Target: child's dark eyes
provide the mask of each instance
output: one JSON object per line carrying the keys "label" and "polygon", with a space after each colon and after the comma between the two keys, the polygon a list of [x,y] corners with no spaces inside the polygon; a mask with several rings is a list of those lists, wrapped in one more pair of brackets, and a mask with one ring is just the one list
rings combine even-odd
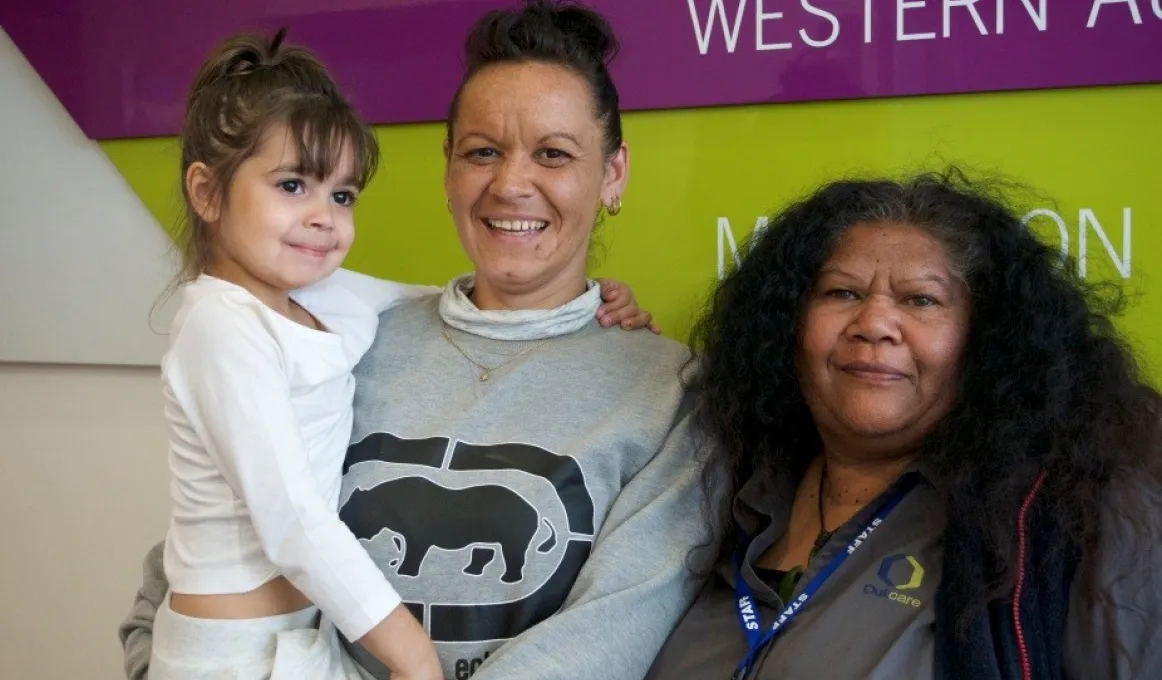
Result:
{"label": "child's dark eyes", "polygon": [[303,182],[297,179],[280,180],[277,185],[280,189],[289,194],[298,194],[304,189]]}
{"label": "child's dark eyes", "polygon": [[339,205],[345,207],[351,207],[355,205],[357,198],[355,192],[345,190],[336,192],[333,195],[335,202]]}

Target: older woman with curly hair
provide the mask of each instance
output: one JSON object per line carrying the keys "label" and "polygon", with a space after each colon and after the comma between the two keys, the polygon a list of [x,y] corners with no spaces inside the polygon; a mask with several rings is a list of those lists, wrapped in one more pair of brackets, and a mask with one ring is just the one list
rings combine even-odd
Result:
{"label": "older woman with curly hair", "polygon": [[725,493],[717,510],[724,536],[714,573],[659,655],[649,676],[653,680],[685,678],[945,678],[957,680],[1162,677],[1162,568],[1156,554],[1162,506],[1159,467],[1159,394],[1147,384],[1109,320],[1121,301],[1075,278],[1058,254],[1033,237],[1002,198],[953,172],[910,181],[837,181],[785,210],[750,244],[742,264],[723,282],[695,336],[701,353],[697,416],[717,444],[707,474]]}

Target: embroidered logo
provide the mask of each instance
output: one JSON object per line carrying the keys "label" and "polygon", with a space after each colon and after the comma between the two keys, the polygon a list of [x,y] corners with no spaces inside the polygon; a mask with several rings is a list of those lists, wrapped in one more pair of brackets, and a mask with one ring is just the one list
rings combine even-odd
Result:
{"label": "embroidered logo", "polygon": [[918,560],[911,555],[897,554],[885,558],[881,563],[877,573],[879,579],[886,587],[879,587],[871,583],[865,585],[863,591],[865,595],[882,598],[902,605],[919,608],[924,602],[910,593],[920,588],[924,582],[925,570]]}
{"label": "embroidered logo", "polygon": [[878,574],[880,580],[888,586],[900,591],[914,590],[920,587],[924,578],[925,570],[915,558],[909,555],[898,554],[887,558],[882,561]]}

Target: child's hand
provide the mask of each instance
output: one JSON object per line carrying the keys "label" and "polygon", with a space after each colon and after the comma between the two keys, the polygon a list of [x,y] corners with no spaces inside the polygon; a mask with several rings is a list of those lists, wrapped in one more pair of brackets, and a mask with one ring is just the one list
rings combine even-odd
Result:
{"label": "child's hand", "polygon": [[628,285],[612,279],[598,279],[604,304],[597,310],[597,319],[602,326],[607,328],[617,325],[626,330],[635,330],[646,328],[657,335],[661,333],[660,327],[652,321],[652,315],[647,311],[639,309],[632,291]]}
{"label": "child's hand", "polygon": [[445,680],[434,646],[422,627],[406,607],[401,604],[368,634],[357,641],[390,669],[392,680]]}

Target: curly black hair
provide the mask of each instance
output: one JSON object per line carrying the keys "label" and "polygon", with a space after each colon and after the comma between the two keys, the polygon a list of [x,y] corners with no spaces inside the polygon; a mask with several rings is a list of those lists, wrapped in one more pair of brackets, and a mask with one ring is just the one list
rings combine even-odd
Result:
{"label": "curly black hair", "polygon": [[[753,474],[767,474],[796,486],[822,444],[800,387],[796,365],[805,306],[816,277],[841,233],[859,222],[888,222],[924,227],[942,243],[969,290],[972,313],[954,407],[926,438],[917,455],[937,488],[945,492],[948,509],[981,534],[998,561],[998,578],[984,599],[1015,581],[1017,516],[1024,495],[1043,470],[1047,475],[1038,500],[1053,513],[1076,550],[1093,550],[1100,536],[1099,510],[1118,504],[1107,493],[1112,479],[1147,472],[1158,479],[1159,395],[1143,377],[1133,353],[1120,338],[1110,319],[1125,306],[1119,287],[1082,281],[1060,253],[1038,240],[1006,203],[1011,185],[999,181],[973,182],[956,168],[940,173],[926,173],[906,180],[836,181],[780,212],[744,246],[742,263],[721,282],[691,337],[698,368],[689,386],[696,394],[696,418],[713,445],[705,478],[720,539],[718,559],[727,560],[739,540],[728,515],[734,492]],[[1141,522],[1144,514],[1125,510],[1126,520]]]}

